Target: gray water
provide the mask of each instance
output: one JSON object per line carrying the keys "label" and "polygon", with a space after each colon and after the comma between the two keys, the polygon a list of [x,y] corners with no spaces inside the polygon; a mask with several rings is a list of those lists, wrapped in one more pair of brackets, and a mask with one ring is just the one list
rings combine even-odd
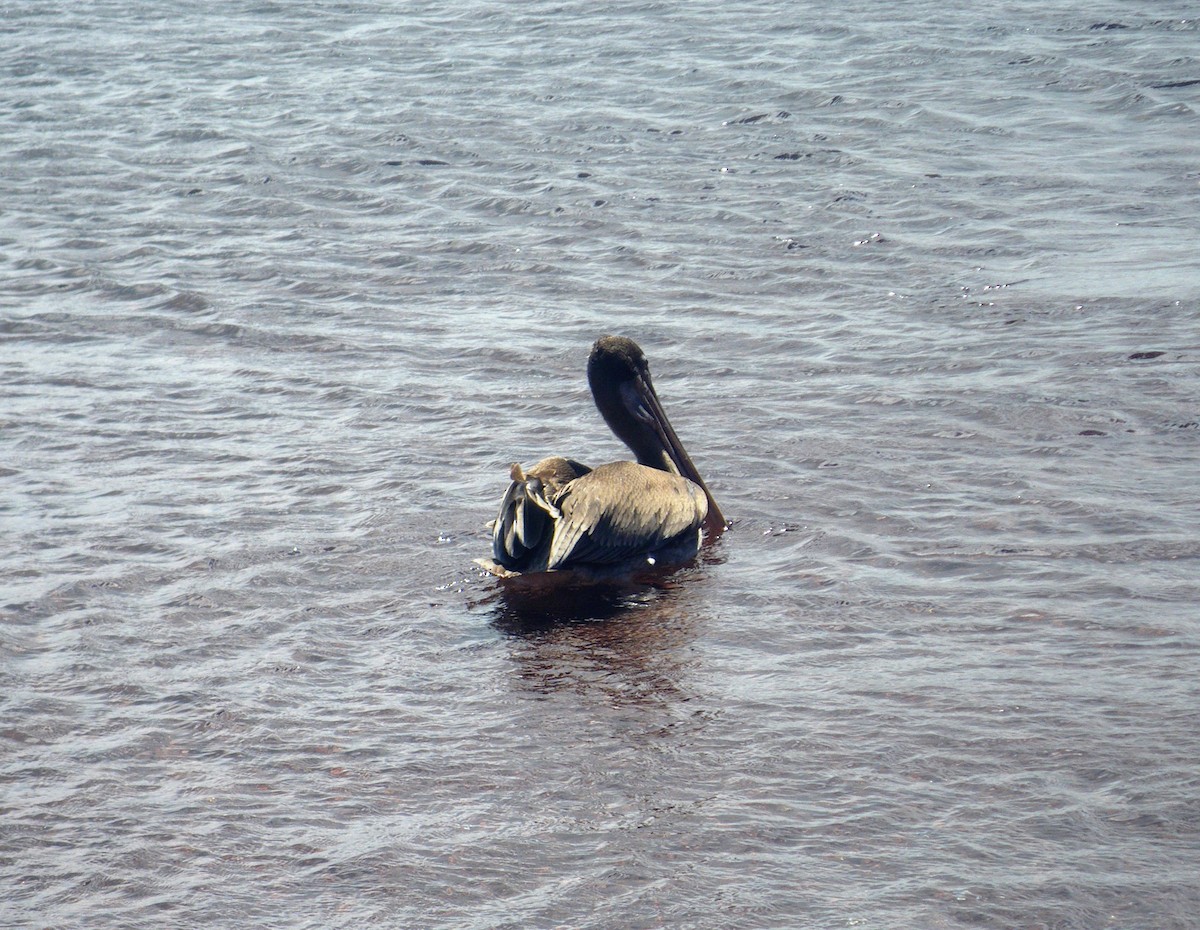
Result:
{"label": "gray water", "polygon": [[[0,919],[3,928],[1194,928],[1200,912],[1200,512],[1196,495],[1200,409],[1200,26],[1192,3],[716,3],[50,2],[15,0],[0,19]],[[476,569],[511,463],[563,452],[594,464],[626,456],[592,407],[583,372],[591,340],[607,331],[633,336],[646,348],[665,407],[733,526],[689,567],[625,588],[530,603]]]}

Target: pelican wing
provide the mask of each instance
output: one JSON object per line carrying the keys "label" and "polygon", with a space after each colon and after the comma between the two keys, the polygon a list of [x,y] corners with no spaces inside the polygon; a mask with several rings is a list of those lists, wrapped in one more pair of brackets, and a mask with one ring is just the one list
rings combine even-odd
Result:
{"label": "pelican wing", "polygon": [[561,568],[571,563],[610,564],[625,561],[654,551],[699,529],[708,511],[707,497],[702,489],[689,480],[667,472],[630,462],[616,462],[601,466],[568,484],[553,502],[562,513],[555,525],[546,568]]}
{"label": "pelican wing", "polygon": [[574,460],[556,456],[542,460],[525,472],[518,463],[511,467],[512,481],[502,501],[493,529],[493,557],[503,568],[520,571],[544,571],[552,534],[562,515],[553,502],[564,487],[576,478],[589,472],[588,467]]}
{"label": "pelican wing", "polygon": [[527,482],[514,479],[505,495],[493,531],[493,555],[497,562],[508,567],[520,564],[531,556],[548,530],[551,518],[544,510],[535,505],[527,492]]}

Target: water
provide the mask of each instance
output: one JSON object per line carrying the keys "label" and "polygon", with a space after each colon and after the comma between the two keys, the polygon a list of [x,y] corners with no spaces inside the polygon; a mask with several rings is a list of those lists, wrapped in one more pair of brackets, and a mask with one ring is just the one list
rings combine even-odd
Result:
{"label": "water", "polygon": [[[0,890],[3,927],[1185,928],[1200,910],[1200,678],[1197,495],[1200,178],[1200,29],[1191,4],[763,4],[92,3],[65,7],[27,0],[9,5],[0,28],[0,431]],[[473,567],[512,463],[560,451],[596,464],[624,454],[592,408],[583,373],[590,341],[605,331],[635,336],[647,350],[665,406],[734,528],[694,564],[653,584],[549,605],[517,601]]]}

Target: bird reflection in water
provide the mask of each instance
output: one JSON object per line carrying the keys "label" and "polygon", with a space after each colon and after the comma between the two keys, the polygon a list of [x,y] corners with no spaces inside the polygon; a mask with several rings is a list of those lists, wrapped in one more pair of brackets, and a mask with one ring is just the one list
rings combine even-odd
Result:
{"label": "bird reflection in water", "polygon": [[509,636],[517,690],[539,694],[568,691],[590,694],[606,705],[674,703],[684,697],[679,685],[683,647],[694,635],[694,618],[680,601],[678,583],[667,579],[653,586],[622,585],[582,592],[560,590],[540,599],[497,595],[492,625]]}
{"label": "bird reflection in water", "polygon": [[600,694],[608,704],[673,704],[690,698],[680,683],[691,654],[688,648],[704,621],[703,583],[696,585],[708,565],[723,560],[719,553],[706,549],[692,566],[651,574],[645,573],[602,584],[554,584],[532,589],[527,585],[500,584],[480,606],[492,608],[491,626],[509,637],[519,689],[544,695],[565,689]]}

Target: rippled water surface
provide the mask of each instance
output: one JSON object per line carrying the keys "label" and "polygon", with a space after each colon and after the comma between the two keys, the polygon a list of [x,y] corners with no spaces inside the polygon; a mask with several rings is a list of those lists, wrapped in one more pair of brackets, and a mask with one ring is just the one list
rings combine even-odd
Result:
{"label": "rippled water surface", "polygon": [[[626,3],[15,2],[0,21],[0,918],[2,927],[825,928],[1190,928],[1200,912],[1200,512],[1196,491],[1200,427],[1200,32],[1193,3]],[[539,601],[513,596],[475,567],[511,463],[562,451],[594,464],[626,455],[592,407],[583,374],[589,344],[604,331],[633,335],[648,352],[664,404],[734,527],[692,565],[647,584]]]}

